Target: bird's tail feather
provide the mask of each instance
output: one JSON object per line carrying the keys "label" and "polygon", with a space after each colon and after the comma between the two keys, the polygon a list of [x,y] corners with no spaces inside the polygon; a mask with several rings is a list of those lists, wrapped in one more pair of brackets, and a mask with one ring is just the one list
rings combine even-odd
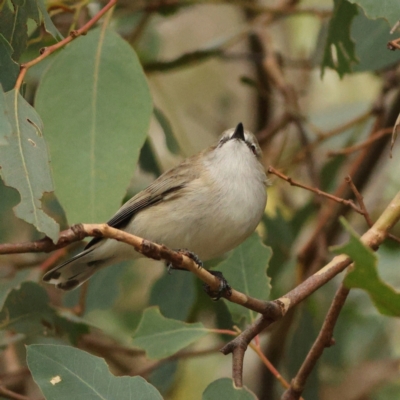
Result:
{"label": "bird's tail feather", "polygon": [[43,277],[43,281],[54,284],[59,288],[65,290],[71,290],[79,286],[92,276],[103,263],[100,261],[91,261],[90,253],[95,249],[90,248],[73,257],[63,264],[60,265],[47,272]]}

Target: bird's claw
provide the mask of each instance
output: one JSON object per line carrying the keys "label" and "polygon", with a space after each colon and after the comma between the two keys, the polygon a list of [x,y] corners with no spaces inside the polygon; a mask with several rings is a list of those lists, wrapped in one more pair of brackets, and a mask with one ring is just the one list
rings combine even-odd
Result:
{"label": "bird's claw", "polygon": [[[176,252],[179,252],[184,255],[190,258],[197,264],[198,268],[203,268],[203,263],[197,255],[187,249],[175,249]],[[170,262],[169,261],[166,265],[168,274],[172,274],[172,270],[175,269],[188,271],[184,268],[181,268],[174,265]]]}
{"label": "bird's claw", "polygon": [[220,282],[220,285],[217,291],[213,291],[208,284],[204,283],[203,286],[205,292],[210,296],[213,301],[216,301],[220,299],[223,295],[228,295],[226,296],[230,297],[232,293],[232,288],[224,277],[222,273],[218,271],[207,271],[218,278]]}

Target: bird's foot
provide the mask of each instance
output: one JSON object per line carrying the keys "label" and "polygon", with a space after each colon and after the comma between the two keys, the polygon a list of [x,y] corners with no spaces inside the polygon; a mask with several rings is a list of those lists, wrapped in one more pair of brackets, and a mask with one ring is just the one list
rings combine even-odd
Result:
{"label": "bird's foot", "polygon": [[218,271],[211,271],[209,270],[208,272],[217,277],[220,281],[220,285],[217,291],[213,291],[208,284],[204,283],[203,286],[204,291],[211,297],[213,301],[216,301],[220,299],[223,295],[228,295],[226,296],[230,297],[232,293],[232,288],[224,277],[222,273]]}
{"label": "bird's foot", "polygon": [[[197,255],[187,249],[173,249],[176,251],[190,258],[197,264],[198,268],[202,268],[203,267],[203,263]],[[169,262],[166,264],[167,268],[168,274],[172,274],[172,269],[188,271],[186,269],[172,264],[172,263]]]}

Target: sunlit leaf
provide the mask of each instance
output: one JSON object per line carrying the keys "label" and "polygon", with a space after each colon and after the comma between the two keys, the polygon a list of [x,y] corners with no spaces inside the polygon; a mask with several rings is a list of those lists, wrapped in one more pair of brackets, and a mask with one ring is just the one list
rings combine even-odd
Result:
{"label": "sunlit leaf", "polygon": [[[233,288],[248,295],[259,299],[268,300],[270,289],[270,280],[266,273],[270,259],[272,255],[272,250],[263,244],[257,233],[253,233],[247,240],[231,252],[228,258],[218,265],[215,269],[221,272]],[[246,308],[234,303],[226,301],[226,304],[232,315],[233,321],[238,322],[243,319],[250,323],[256,317],[256,313]]]}
{"label": "sunlit leaf", "polygon": [[333,249],[334,252],[339,254],[343,253],[348,255],[354,262],[354,266],[349,271],[344,282],[347,287],[352,288],[359,288],[364,290],[368,293],[378,310],[383,314],[391,316],[400,316],[400,293],[379,278],[377,267],[377,256],[372,250],[361,242],[357,234],[346,221],[344,218],[341,218],[341,223],[350,235],[350,239],[347,244],[340,246],[335,246]]}
{"label": "sunlit leaf", "polygon": [[42,117],[45,127],[45,134],[51,153],[57,196],[65,210],[69,223],[86,222],[103,222],[111,217],[120,205],[134,171],[140,150],[145,140],[152,110],[151,98],[146,80],[140,64],[134,51],[120,36],[108,29],[97,29],[73,42],[64,50],[58,54],[44,75],[38,89],[35,104]]}
{"label": "sunlit leaf", "polygon": [[400,2],[397,0],[378,0],[380,1],[372,0],[347,0],[352,3],[357,4],[364,10],[367,17],[371,19],[381,18],[385,18],[389,23],[392,27],[400,18]]}
{"label": "sunlit leaf", "polygon": [[233,384],[232,379],[228,378],[221,378],[211,383],[204,391],[202,396],[202,400],[258,400],[255,394],[245,387],[241,388],[236,388]]}
{"label": "sunlit leaf", "polygon": [[78,399],[103,400],[130,400],[134,399],[147,400],[162,400],[161,394],[141,377],[116,377],[110,372],[104,359],[92,355],[84,351],[69,346],[36,344],[27,346],[27,362],[33,378],[47,399],[62,400]]}
{"label": "sunlit leaf", "polygon": [[12,126],[12,133],[6,136],[9,145],[0,146],[0,157],[1,175],[6,185],[17,189],[21,197],[21,202],[13,209],[16,216],[35,226],[37,230],[44,233],[54,241],[58,240],[59,225],[42,210],[41,200],[44,194],[53,191],[53,184],[50,169],[50,162],[45,141],[42,135],[42,121],[36,112],[15,89],[5,94],[9,119]]}
{"label": "sunlit leaf", "polygon": [[188,346],[190,344],[199,339],[207,334],[207,329],[200,323],[194,323],[190,324],[175,320],[166,318],[161,315],[158,307],[150,307],[144,311],[142,318],[136,331],[133,337],[133,345],[145,350],[149,358],[154,359],[160,359],[165,358]]}
{"label": "sunlit leaf", "polygon": [[341,78],[346,73],[351,73],[351,64],[357,62],[357,58],[355,54],[355,45],[350,36],[350,31],[352,20],[358,14],[357,6],[349,3],[347,0],[334,0],[334,12],[329,24],[323,59],[321,69],[322,67],[322,75],[326,66],[336,70]]}

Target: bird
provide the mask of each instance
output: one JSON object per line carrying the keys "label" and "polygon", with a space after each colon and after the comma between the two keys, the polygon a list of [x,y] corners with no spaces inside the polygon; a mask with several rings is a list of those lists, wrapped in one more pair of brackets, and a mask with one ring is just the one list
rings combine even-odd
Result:
{"label": "bird", "polygon": [[[166,246],[172,249],[185,249],[197,260],[207,260],[222,256],[239,245],[254,232],[264,213],[266,205],[268,180],[262,162],[262,151],[255,136],[239,123],[236,127],[223,132],[218,143],[185,160],[178,165],[159,176],[153,183],[126,202],[107,223],[111,227],[117,228],[140,237]],[[71,290],[79,286],[100,269],[127,260],[145,257],[128,244],[105,238],[93,238],[81,252],[62,264],[45,273],[42,280],[64,290]]]}

